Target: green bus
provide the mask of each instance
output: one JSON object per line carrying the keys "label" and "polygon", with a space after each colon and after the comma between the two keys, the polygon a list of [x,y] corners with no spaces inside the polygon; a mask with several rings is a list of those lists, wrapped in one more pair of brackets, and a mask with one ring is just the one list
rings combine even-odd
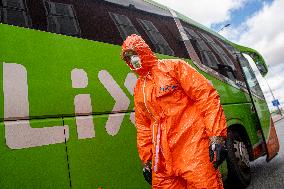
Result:
{"label": "green bus", "polygon": [[249,162],[266,155],[269,162],[279,151],[279,143],[265,99],[253,72],[243,53],[252,57],[263,76],[268,72],[265,62],[260,54],[255,50],[232,43],[216,33],[175,11],[149,0],[0,0],[0,71],[1,77],[0,88],[3,89],[0,94],[0,189],[9,188],[108,188],[151,188],[143,179],[136,144],[136,133],[134,115],[133,90],[138,77],[120,60],[121,44],[128,35],[135,33],[141,35],[160,59],[167,58],[182,58],[193,66],[209,80],[219,92],[226,116],[228,128],[228,158],[220,168],[225,179],[242,187],[248,186],[251,178]]}

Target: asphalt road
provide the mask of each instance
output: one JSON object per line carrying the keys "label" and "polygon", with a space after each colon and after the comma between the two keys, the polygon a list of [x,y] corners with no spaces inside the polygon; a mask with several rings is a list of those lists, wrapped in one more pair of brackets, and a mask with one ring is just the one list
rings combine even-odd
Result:
{"label": "asphalt road", "polygon": [[265,156],[260,158],[256,160],[251,163],[252,179],[250,186],[246,189],[284,189],[284,119],[281,120],[275,123],[277,133],[280,144],[280,150],[277,156],[268,163],[267,163],[265,159],[266,158]]}

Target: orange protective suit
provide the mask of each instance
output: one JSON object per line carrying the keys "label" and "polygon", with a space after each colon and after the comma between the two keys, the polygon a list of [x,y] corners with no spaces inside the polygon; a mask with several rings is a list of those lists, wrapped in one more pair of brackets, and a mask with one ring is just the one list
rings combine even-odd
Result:
{"label": "orange protective suit", "polygon": [[[208,81],[192,67],[184,61],[179,59],[167,60],[158,60],[155,55],[141,37],[134,34],[126,39],[122,47],[122,54],[128,51],[135,51],[140,58],[142,66],[140,69],[134,70],[139,76],[134,92],[135,114],[137,133],[137,143],[139,155],[142,161],[146,163],[152,160],[152,171],[153,169],[152,184],[152,188],[172,188],[176,189],[187,188],[223,188],[219,171],[215,170],[209,158],[209,137],[214,136],[226,136],[226,120],[220,102],[218,93]],[[128,61],[127,64],[132,67]]]}

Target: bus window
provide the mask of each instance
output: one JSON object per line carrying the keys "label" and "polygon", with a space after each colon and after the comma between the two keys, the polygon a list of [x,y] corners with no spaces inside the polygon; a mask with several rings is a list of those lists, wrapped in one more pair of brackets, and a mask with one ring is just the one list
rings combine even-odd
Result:
{"label": "bus window", "polygon": [[0,7],[0,19],[2,14],[3,16],[1,22],[8,24],[24,27],[30,27],[29,20],[29,18],[27,14],[27,9],[24,0],[2,0],[2,7]]}
{"label": "bus window", "polygon": [[32,0],[28,0],[27,5],[34,29],[67,35],[79,37],[91,40],[103,42],[113,44],[122,44],[122,39],[119,32],[116,28],[116,26],[109,14],[107,8],[113,5],[103,1],[95,1],[91,0],[77,1],[55,0],[44,0],[40,1]]}
{"label": "bus window", "polygon": [[152,43],[155,47],[156,48],[155,51],[161,53],[161,54],[174,55],[174,54],[173,50],[172,50],[167,42],[157,29],[153,24],[152,22],[147,20],[137,19],[147,34]]}
{"label": "bus window", "polygon": [[200,52],[201,56],[201,60],[203,63],[204,64],[211,68],[213,68],[217,69],[218,67],[217,61],[218,62],[215,56],[212,52],[208,51],[202,51]]}
{"label": "bus window", "polygon": [[216,69],[218,69],[218,61],[216,57],[211,51],[208,46],[205,42],[200,36],[193,28],[188,27],[184,27],[187,34],[193,47],[198,55],[201,61],[201,63],[215,70]]}
{"label": "bus window", "polygon": [[214,43],[214,40],[208,35],[204,33],[199,31],[202,37],[209,43]]}
{"label": "bus window", "polygon": [[237,54],[238,57],[244,73],[248,84],[250,89],[251,89],[252,93],[253,93],[260,97],[264,99],[264,96],[261,89],[256,77],[254,73],[254,72],[250,66],[248,60],[241,54]]}
{"label": "bus window", "polygon": [[239,52],[232,46],[227,43],[223,42],[222,43],[219,39],[219,41],[224,48],[233,56]]}
{"label": "bus window", "polygon": [[196,43],[197,46],[200,51],[205,51],[210,52],[210,49],[209,48],[203,40],[197,40]]}
{"label": "bus window", "polygon": [[189,27],[184,27],[185,30],[189,38],[192,39],[201,40],[200,36],[192,29],[188,28]]}
{"label": "bus window", "polygon": [[216,42],[217,40],[216,38],[208,34],[204,31],[193,26],[187,23],[183,23],[184,27],[185,30],[195,51],[198,55],[201,62],[203,64],[218,72],[222,75],[234,81],[239,80],[243,81],[242,76],[237,74],[236,67],[235,63],[234,63],[232,58],[230,58],[221,46]]}
{"label": "bus window", "polygon": [[109,13],[111,17],[115,23],[118,29],[123,40],[125,40],[127,36],[131,35],[132,34],[136,34],[140,35],[128,17],[123,15],[117,14],[110,12]]}
{"label": "bus window", "polygon": [[[231,67],[234,70],[236,70],[236,68],[234,64],[231,59],[227,56],[224,50],[216,43],[215,42],[212,37],[207,34],[203,32],[200,32],[200,33],[207,43],[220,58],[222,61],[222,63],[226,65]],[[230,79],[232,79],[231,77]],[[233,80],[235,80],[234,78]]]}
{"label": "bus window", "polygon": [[214,43],[210,43],[210,44],[213,49],[219,56],[225,64],[230,66],[234,69],[232,70],[236,70],[235,66],[233,62],[227,55],[225,52],[218,44]]}
{"label": "bus window", "polygon": [[[169,10],[154,6],[150,3],[145,1],[121,0],[106,0],[105,3],[108,12],[113,13],[127,17],[139,34],[146,42],[154,52],[162,54],[175,56],[177,57],[188,58],[188,54],[182,40],[180,40],[180,34],[175,22]],[[115,29],[119,34],[119,29],[116,23]],[[128,32],[127,35],[128,35],[134,32]],[[122,44],[123,40],[122,41],[118,44]],[[120,37],[121,39],[124,37]]]}
{"label": "bus window", "polygon": [[232,62],[235,66],[234,72],[235,70],[237,80],[243,82],[245,81],[242,72],[240,65],[237,60],[236,57],[236,55],[238,52],[239,51],[232,46],[221,40],[217,38],[215,38],[216,44],[218,44],[218,45],[221,50],[222,48],[225,53],[225,58],[230,60],[227,61],[229,61],[233,60]]}
{"label": "bus window", "polygon": [[[151,3],[143,1],[121,0],[116,1],[112,0],[98,1],[91,0],[77,1],[55,0],[43,0],[39,1],[33,0],[0,0],[0,10],[2,17],[0,22],[26,27],[31,27],[30,20],[33,23],[32,28],[39,30],[79,37],[91,40],[118,45],[122,45],[124,39],[129,35],[133,33],[140,34],[154,52],[184,58],[189,58],[188,53],[180,36],[180,34],[173,17],[168,9],[154,6]],[[144,28],[152,28],[149,30]]]}
{"label": "bus window", "polygon": [[73,6],[70,4],[57,3],[48,1],[45,1],[44,3],[46,11],[47,21],[47,30],[51,32],[64,34],[66,35],[79,36],[80,34],[80,30],[79,26]]}

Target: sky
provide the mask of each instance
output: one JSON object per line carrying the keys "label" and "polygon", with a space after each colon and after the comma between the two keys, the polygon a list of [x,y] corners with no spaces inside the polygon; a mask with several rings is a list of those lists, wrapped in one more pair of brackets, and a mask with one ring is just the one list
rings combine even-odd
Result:
{"label": "sky", "polygon": [[225,24],[231,24],[218,33],[226,38],[238,44],[250,47],[258,51],[264,58],[268,67],[269,71],[265,79],[261,78],[259,80],[270,109],[272,111],[278,108],[273,107],[271,102],[273,99],[271,92],[267,86],[266,81],[269,85],[275,98],[279,100],[282,108],[284,109],[284,0],[204,0],[153,0],[159,3],[167,6],[185,15],[215,31],[219,31]]}

